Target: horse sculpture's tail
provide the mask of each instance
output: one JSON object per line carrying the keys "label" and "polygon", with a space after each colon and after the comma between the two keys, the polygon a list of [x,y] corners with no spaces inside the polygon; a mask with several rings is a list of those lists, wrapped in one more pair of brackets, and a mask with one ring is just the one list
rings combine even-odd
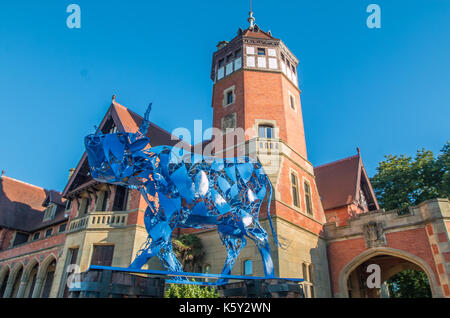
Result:
{"label": "horse sculpture's tail", "polygon": [[267,182],[267,183],[269,187],[269,196],[267,204],[267,215],[272,233],[273,234],[273,238],[276,245],[279,245],[277,235],[273,227],[272,221],[270,213],[270,209],[272,196],[272,184],[268,176],[266,174]]}

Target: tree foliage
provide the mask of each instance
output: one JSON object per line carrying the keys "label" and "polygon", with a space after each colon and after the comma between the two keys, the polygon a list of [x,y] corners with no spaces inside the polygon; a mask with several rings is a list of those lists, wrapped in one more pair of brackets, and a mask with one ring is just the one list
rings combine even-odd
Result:
{"label": "tree foliage", "polygon": [[165,298],[218,298],[219,294],[217,288],[213,287],[185,284],[170,284],[165,293]]}
{"label": "tree foliage", "polygon": [[392,298],[431,298],[432,296],[427,276],[424,271],[408,270],[400,272],[390,278],[387,282],[391,299]]}
{"label": "tree foliage", "polygon": [[435,158],[433,152],[424,149],[418,150],[415,158],[403,155],[389,155],[385,156],[385,160],[380,162],[375,176],[370,180],[380,206],[386,210],[390,210],[418,204],[426,200],[441,197],[449,197],[450,193],[450,142],[447,142],[441,150],[440,155]]}
{"label": "tree foliage", "polygon": [[183,235],[178,238],[173,239],[173,248],[175,253],[177,257],[181,262],[183,270],[193,272],[199,268],[204,255],[203,246],[201,240],[196,235],[190,234],[186,234],[188,235]]}

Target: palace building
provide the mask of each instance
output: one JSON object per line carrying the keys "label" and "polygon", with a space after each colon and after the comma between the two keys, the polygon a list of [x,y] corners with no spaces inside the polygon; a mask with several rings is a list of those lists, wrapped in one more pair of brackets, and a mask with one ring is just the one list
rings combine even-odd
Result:
{"label": "palace building", "polygon": [[[302,278],[306,297],[385,297],[386,289],[370,288],[366,284],[368,264],[378,264],[381,269],[381,283],[407,268],[426,272],[433,297],[450,297],[450,206],[448,198],[431,200],[407,209],[390,211],[380,210],[358,148],[356,155],[316,167],[308,159],[302,113],[301,92],[298,83],[298,59],[282,41],[258,27],[250,11],[249,28],[240,29],[231,41],[220,41],[212,59],[211,78],[213,82],[212,101],[213,120],[212,125],[224,133],[224,138],[240,129],[246,132],[245,137],[232,147],[237,152],[256,157],[262,164],[271,181],[274,193],[270,207],[273,222],[280,244],[276,245],[273,240],[264,206],[261,210],[261,224],[269,232],[276,276]],[[137,190],[97,182],[90,177],[87,156],[83,153],[76,169],[71,170],[68,182],[62,193],[46,190],[2,175],[0,183],[0,297],[68,297],[67,281],[75,264],[83,272],[93,265],[128,267],[147,237],[144,222],[146,203]],[[142,117],[116,101],[115,97],[98,128],[104,133],[123,131],[136,132],[142,121]],[[203,272],[220,273],[225,262],[226,251],[215,230],[183,231],[178,233],[195,233],[202,241],[205,254],[200,267]],[[264,276],[263,267],[258,248],[250,240],[238,258],[231,274]],[[182,144],[193,151],[214,148],[220,138],[205,141],[198,145],[188,145],[158,126],[151,124],[147,134],[153,146]],[[153,258],[145,268],[162,269],[157,258]],[[214,155],[224,155],[218,146]]]}

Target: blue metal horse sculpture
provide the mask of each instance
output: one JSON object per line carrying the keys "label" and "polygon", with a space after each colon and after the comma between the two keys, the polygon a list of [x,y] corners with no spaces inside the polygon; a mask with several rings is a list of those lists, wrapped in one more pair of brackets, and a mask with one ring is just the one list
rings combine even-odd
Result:
{"label": "blue metal horse sculpture", "polygon": [[[275,243],[278,244],[270,216],[270,205],[272,193],[272,186],[260,163],[248,157],[230,158],[214,158],[188,152],[180,148],[167,146],[148,147],[150,140],[146,135],[149,125],[150,103],[140,128],[136,133],[122,132],[107,134],[95,133],[84,138],[92,177],[99,181],[138,189],[148,204],[144,217],[148,238],[137,254],[130,268],[139,269],[153,256],[157,256],[166,269],[173,272],[183,272],[182,267],[172,249],[172,233],[176,227],[201,229],[216,228],[223,243],[227,250],[227,256],[222,275],[229,275],[240,252],[246,244],[246,237],[254,241],[262,257],[266,277],[274,277],[274,272],[267,232],[261,226],[258,219],[261,205],[268,191],[267,213]],[[216,284],[226,283],[228,279],[221,279]]]}

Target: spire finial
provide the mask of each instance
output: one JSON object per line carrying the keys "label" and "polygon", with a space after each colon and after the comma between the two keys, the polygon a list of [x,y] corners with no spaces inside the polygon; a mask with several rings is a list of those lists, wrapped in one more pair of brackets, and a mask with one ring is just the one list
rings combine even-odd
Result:
{"label": "spire finial", "polygon": [[254,28],[254,24],[255,18],[253,17],[253,13],[252,9],[251,0],[250,1],[250,9],[248,21],[250,24],[250,29],[253,29]]}
{"label": "spire finial", "polygon": [[115,102],[116,96],[116,94],[113,94],[112,98],[112,102]]}

